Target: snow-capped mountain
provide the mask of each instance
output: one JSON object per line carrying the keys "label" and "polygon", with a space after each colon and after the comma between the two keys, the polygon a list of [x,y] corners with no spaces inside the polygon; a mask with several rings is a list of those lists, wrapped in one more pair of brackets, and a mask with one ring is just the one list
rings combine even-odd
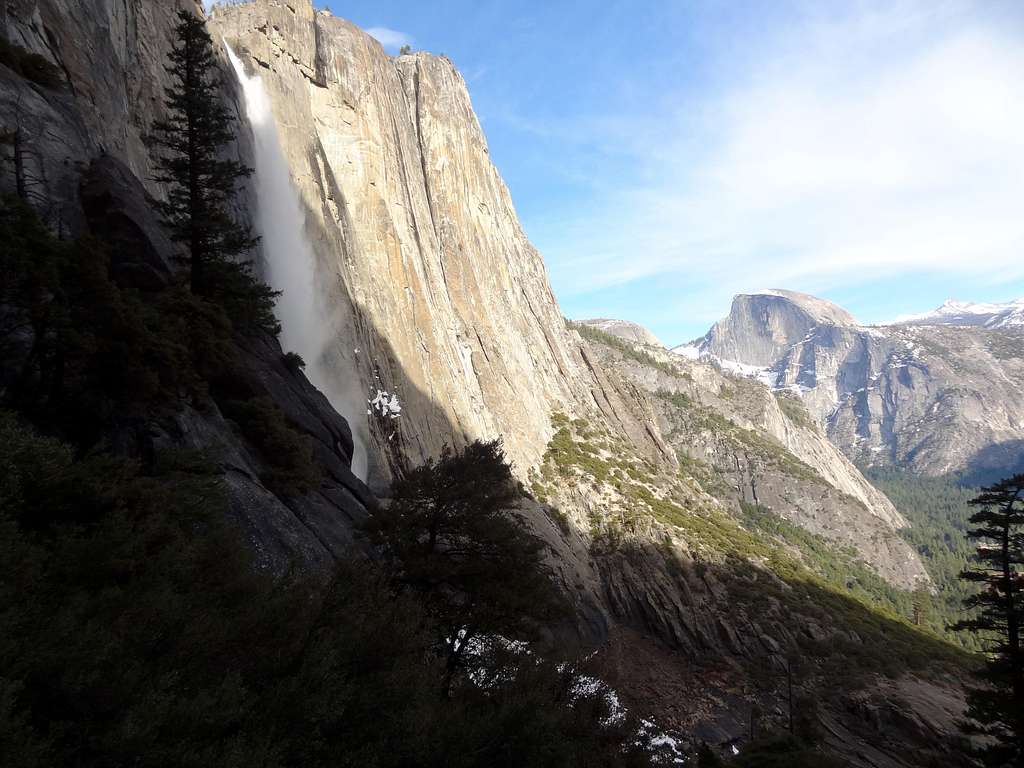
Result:
{"label": "snow-capped mountain", "polygon": [[962,326],[982,326],[988,328],[1010,328],[1024,325],[1024,297],[1014,301],[1002,303],[972,303],[949,299],[935,310],[921,314],[900,316],[887,325],[939,325]]}
{"label": "snow-capped mountain", "polygon": [[867,327],[835,304],[794,292],[771,291],[735,296],[729,315],[715,324],[704,337],[671,350],[685,358],[710,360],[728,372],[758,379],[770,387],[797,392],[833,441],[851,458],[862,464],[905,467],[927,474],[970,471],[1008,471],[1024,464],[1024,300],[1002,304],[972,304],[949,301],[933,313],[904,317],[891,324]]}
{"label": "snow-capped mountain", "polygon": [[[712,361],[730,373],[756,379],[770,387],[799,389],[801,384],[786,381],[775,368],[777,362],[797,343],[809,342],[819,326],[859,327],[858,321],[846,310],[831,302],[807,294],[780,289],[770,289],[736,296],[729,316],[716,323],[705,336],[669,350],[691,360],[703,359]],[[758,328],[760,332],[750,333],[751,328]]]}

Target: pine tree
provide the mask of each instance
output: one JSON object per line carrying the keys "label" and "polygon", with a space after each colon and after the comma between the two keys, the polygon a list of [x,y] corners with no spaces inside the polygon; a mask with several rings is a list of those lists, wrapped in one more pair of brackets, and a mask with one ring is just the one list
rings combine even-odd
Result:
{"label": "pine tree", "polygon": [[968,537],[977,542],[976,567],[964,570],[960,577],[983,588],[965,600],[965,606],[977,610],[975,617],[958,622],[954,628],[981,634],[986,640],[988,656],[982,676],[985,685],[970,692],[968,716],[973,720],[966,729],[989,738],[984,754],[987,763],[994,766],[1019,765],[1024,758],[1024,659],[1021,646],[1021,628],[1024,617],[1024,502],[1024,474],[1019,474],[982,490],[981,494],[968,503],[980,508],[970,519],[973,528],[968,531]]}
{"label": "pine tree", "polygon": [[253,276],[251,261],[241,258],[259,242],[246,227],[234,221],[227,210],[238,183],[252,174],[252,169],[233,159],[224,159],[223,148],[233,140],[233,116],[221,101],[222,85],[212,43],[204,21],[185,11],[178,11],[179,21],[166,68],[172,82],[165,90],[168,118],[154,124],[155,145],[162,151],[154,162],[158,174],[153,179],[168,186],[168,199],[158,206],[174,240],[187,247],[191,292],[222,304],[234,323],[243,329],[259,328],[274,334],[281,329],[273,314],[273,304],[278,294]]}
{"label": "pine tree", "polygon": [[457,453],[446,447],[438,461],[429,460],[394,485],[390,506],[375,512],[366,526],[371,539],[395,564],[397,582],[406,590],[419,594],[438,626],[446,670],[443,688],[448,692],[459,671],[471,664],[475,670],[485,670],[492,642],[534,640],[543,621],[552,617],[559,605],[558,595],[542,563],[542,543],[525,530],[511,513],[521,499],[499,441],[486,442],[476,441]]}

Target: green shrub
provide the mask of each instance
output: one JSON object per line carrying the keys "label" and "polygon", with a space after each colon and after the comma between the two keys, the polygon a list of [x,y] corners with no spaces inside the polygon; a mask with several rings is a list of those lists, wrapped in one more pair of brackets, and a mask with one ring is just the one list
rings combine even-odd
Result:
{"label": "green shrub", "polygon": [[294,374],[296,374],[305,369],[306,364],[302,357],[297,353],[291,351],[286,353],[282,357],[282,361],[287,369]]}
{"label": "green shrub", "polygon": [[780,408],[788,419],[798,426],[807,429],[813,429],[817,426],[803,402],[796,396],[787,392],[777,391],[773,393]]}
{"label": "green shrub", "polygon": [[568,535],[573,531],[568,517],[562,511],[555,507],[549,505],[545,505],[545,510],[549,516],[552,518],[563,534]]}
{"label": "green shrub", "polygon": [[690,396],[682,392],[671,392],[664,389],[660,389],[654,394],[658,397],[669,402],[678,409],[691,409],[697,405]]}

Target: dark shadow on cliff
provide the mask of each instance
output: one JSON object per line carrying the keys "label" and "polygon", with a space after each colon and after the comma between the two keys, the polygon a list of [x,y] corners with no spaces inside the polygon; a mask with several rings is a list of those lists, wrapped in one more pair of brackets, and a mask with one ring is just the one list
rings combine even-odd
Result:
{"label": "dark shadow on cliff", "polygon": [[[900,685],[935,685],[959,698],[977,659],[939,639],[810,577],[781,578],[740,558],[714,564],[682,558],[677,553],[656,545],[626,544],[595,553],[606,597],[615,619],[628,629],[625,638],[618,630],[610,655],[617,663],[609,677],[629,701],[645,701],[660,722],[701,723],[693,735],[712,744],[747,740],[751,732],[782,732],[788,728],[788,683],[792,678],[795,696],[838,754],[886,755],[881,765],[955,765],[971,765],[963,755],[964,744],[952,721],[932,722],[901,698]],[[908,763],[901,751],[923,761]]]}
{"label": "dark shadow on cliff", "polygon": [[1001,442],[987,446],[974,454],[967,462],[968,469],[960,475],[960,484],[972,487],[980,487],[990,485],[1002,479],[1024,471],[1024,439]]}

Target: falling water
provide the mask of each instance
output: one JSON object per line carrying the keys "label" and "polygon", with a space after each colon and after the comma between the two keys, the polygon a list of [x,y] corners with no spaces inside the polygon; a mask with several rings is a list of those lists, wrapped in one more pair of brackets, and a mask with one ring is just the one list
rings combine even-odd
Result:
{"label": "falling water", "polygon": [[346,417],[353,430],[355,445],[352,469],[357,476],[366,480],[366,449],[358,429],[362,423],[362,393],[350,393],[328,372],[325,356],[331,341],[330,313],[326,309],[315,280],[317,262],[305,230],[305,217],[298,193],[291,181],[290,170],[281,148],[269,97],[259,76],[246,76],[243,64],[225,41],[226,49],[244,93],[247,115],[254,138],[254,173],[258,212],[256,223],[266,257],[266,280],[273,288],[282,292],[274,313],[282,325],[281,342],[286,350],[296,351],[307,363],[307,374],[311,382],[327,396],[333,406]]}

